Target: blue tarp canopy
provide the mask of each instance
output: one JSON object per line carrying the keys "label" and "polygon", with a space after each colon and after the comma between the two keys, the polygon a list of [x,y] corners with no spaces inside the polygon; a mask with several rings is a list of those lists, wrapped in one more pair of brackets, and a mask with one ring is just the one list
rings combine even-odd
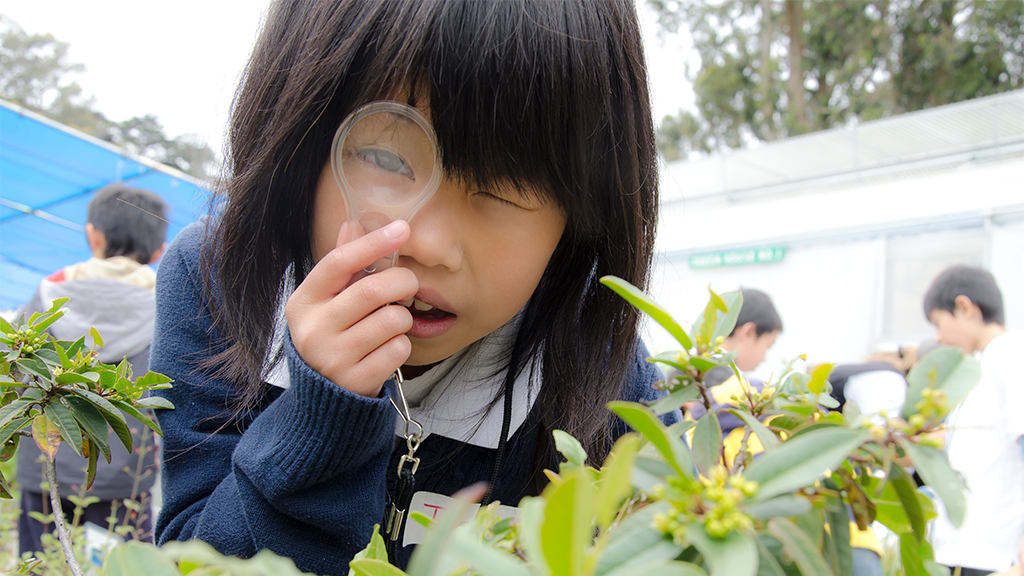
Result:
{"label": "blue tarp canopy", "polygon": [[173,168],[130,154],[123,149],[82,133],[0,99],[0,309],[14,309],[30,299],[41,279],[67,265],[88,259],[91,255],[84,233],[88,204],[97,190],[108,184],[120,181],[129,186],[150,190],[161,195],[169,206],[168,242],[184,227],[208,211],[209,193],[196,180]]}

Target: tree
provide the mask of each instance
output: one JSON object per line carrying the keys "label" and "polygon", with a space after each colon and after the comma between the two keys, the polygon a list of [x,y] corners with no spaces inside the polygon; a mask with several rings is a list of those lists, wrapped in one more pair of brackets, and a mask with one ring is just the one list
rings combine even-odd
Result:
{"label": "tree", "polygon": [[661,149],[668,159],[682,158],[693,152],[707,152],[819,130],[874,119],[1024,87],[1024,3],[993,0],[852,0],[810,3],[805,0],[721,0],[713,3],[687,0],[647,0],[658,13],[662,30],[672,33],[687,25],[702,60],[701,68],[692,76],[698,109],[663,119],[661,127]]}
{"label": "tree", "polygon": [[129,152],[175,167],[200,179],[208,179],[216,169],[216,154],[192,134],[170,138],[155,115],[145,115],[118,122],[109,119],[95,108],[95,97],[85,95],[74,77],[85,70],[85,65],[70,62],[68,56],[69,43],[59,41],[49,34],[28,34],[10,19],[0,15],[0,97],[88,134],[126,148]]}

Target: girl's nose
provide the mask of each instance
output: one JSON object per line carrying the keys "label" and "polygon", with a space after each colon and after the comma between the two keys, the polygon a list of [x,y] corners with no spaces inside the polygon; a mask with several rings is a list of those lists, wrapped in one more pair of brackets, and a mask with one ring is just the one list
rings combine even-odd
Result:
{"label": "girl's nose", "polygon": [[442,266],[450,271],[458,271],[463,265],[464,261],[459,222],[461,218],[459,199],[466,194],[463,190],[446,179],[443,179],[434,195],[415,215],[410,221],[411,233],[410,238],[399,251],[399,256],[412,258],[422,265],[428,267]]}

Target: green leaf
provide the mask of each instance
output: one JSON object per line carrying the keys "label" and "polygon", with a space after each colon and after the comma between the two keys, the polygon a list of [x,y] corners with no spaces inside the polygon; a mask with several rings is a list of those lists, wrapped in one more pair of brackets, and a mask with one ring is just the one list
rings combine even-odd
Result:
{"label": "green leaf", "polygon": [[579,441],[565,431],[555,429],[553,433],[557,451],[561,453],[569,463],[580,467],[584,466],[587,456],[585,451]]}
{"label": "green leaf", "polygon": [[93,340],[95,347],[103,348],[104,346],[103,341],[99,333],[95,327],[91,327],[89,331],[89,335]]}
{"label": "green leaf", "polygon": [[161,389],[170,388],[169,384],[173,382],[171,378],[162,374],[150,371],[144,375],[137,378],[135,382],[135,387],[146,390],[155,389]]}
{"label": "green leaf", "polygon": [[662,533],[652,528],[653,517],[657,514],[666,512],[670,509],[668,502],[660,501],[643,507],[624,518],[622,522],[611,529],[609,533],[609,538],[599,557],[595,571],[595,576],[603,576],[623,571],[628,574],[637,572],[628,570],[638,562],[675,559],[681,553],[681,549]]}
{"label": "green leaf", "polygon": [[54,350],[46,348],[41,348],[31,355],[32,356],[39,360],[41,360],[49,367],[57,368],[62,366],[60,355]]}
{"label": "green leaf", "polygon": [[82,447],[82,433],[76,421],[66,407],[58,402],[52,402],[44,408],[44,413],[51,422],[55,424],[65,442],[69,444],[79,456],[83,456]]}
{"label": "green leaf", "polygon": [[897,463],[892,463],[888,479],[894,490],[909,522],[913,533],[919,542],[925,538],[926,522],[922,508],[917,497],[916,484],[908,473]]}
{"label": "green leaf", "polygon": [[692,342],[684,330],[672,317],[668,312],[646,294],[622,279],[614,276],[605,276],[600,279],[601,283],[607,286],[636,307],[646,313],[656,322],[669,332],[679,343],[684,350],[690,350],[693,346]]}
{"label": "green leaf", "polygon": [[795,495],[783,495],[743,507],[745,512],[754,518],[767,519],[780,516],[798,516],[809,513],[812,509],[812,504],[806,497]]}
{"label": "green leaf", "polygon": [[749,427],[761,443],[766,453],[780,446],[780,439],[755,417],[750,413],[735,409],[729,409],[730,412],[743,420],[745,424]]}
{"label": "green leaf", "polygon": [[825,555],[826,560],[830,565],[836,576],[852,576],[853,566],[853,552],[851,546],[851,537],[850,520],[846,505],[840,494],[840,489],[833,479],[823,479],[822,485],[833,492],[825,494],[825,504],[824,508],[826,527],[823,531]]}
{"label": "green leaf", "polygon": [[17,332],[15,328],[6,320],[0,316],[0,333],[7,334],[13,333]]}
{"label": "green leaf", "polygon": [[90,402],[100,410],[109,423],[111,417],[120,421],[123,425],[125,422],[124,417],[115,405],[106,399],[91,391],[78,388],[72,388],[71,392],[81,397]]}
{"label": "green leaf", "polygon": [[634,467],[631,476],[631,481],[634,487],[644,492],[649,493],[653,490],[656,485],[664,485],[667,477],[675,476],[676,474],[671,465],[662,460],[644,456],[642,452],[635,461]]}
{"label": "green leaf", "polygon": [[88,461],[86,472],[86,489],[90,489],[92,487],[95,477],[98,455],[100,451],[98,447],[90,437],[85,443]]}
{"label": "green leaf", "polygon": [[910,533],[900,534],[900,552],[902,563],[906,576],[946,576],[950,575],[950,570],[935,563],[931,544],[926,540],[920,542]]}
{"label": "green leaf", "polygon": [[489,546],[473,536],[464,527],[456,530],[452,539],[451,548],[453,554],[468,564],[478,572],[490,576],[531,576],[531,572],[523,561],[513,554]]}
{"label": "green leaf", "polygon": [[716,414],[709,412],[699,419],[695,428],[692,440],[692,451],[694,463],[704,477],[711,477],[711,471],[715,465],[720,463],[721,457],[722,435],[721,428]]}
{"label": "green leaf", "polygon": [[943,502],[950,520],[957,528],[962,524],[966,507],[965,486],[958,474],[951,468],[944,452],[928,446],[917,445],[904,438],[897,438],[899,445],[903,449],[914,464],[915,469],[927,485],[931,487]]}
{"label": "green leaf", "polygon": [[67,354],[69,358],[74,358],[78,352],[84,347],[85,339],[84,335],[77,340],[69,345],[65,347]]}
{"label": "green leaf", "polygon": [[634,562],[608,575],[609,576],[633,576],[639,574],[646,576],[707,576],[707,572],[697,565],[679,561],[668,561],[660,559],[638,562]]}
{"label": "green leaf", "polygon": [[31,375],[41,379],[46,383],[52,379],[51,372],[45,362],[29,357],[22,357],[14,363],[23,373]]}
{"label": "green leaf", "polygon": [[972,356],[966,355],[957,347],[943,347],[928,353],[912,368],[907,377],[908,387],[906,399],[901,413],[902,419],[909,420],[910,416],[918,412],[916,406],[921,399],[921,393],[925,388],[932,387],[945,393],[947,397],[947,410],[951,410],[964,400],[980,379],[981,375],[980,363]]}
{"label": "green leaf", "polygon": [[6,427],[11,421],[24,415],[26,411],[35,401],[31,399],[22,397],[0,408],[0,427]]}
{"label": "green leaf", "polygon": [[447,554],[451,537],[455,527],[465,518],[470,509],[472,503],[464,499],[458,498],[452,502],[450,507],[442,513],[432,525],[424,542],[416,547],[410,559],[407,572],[409,576],[429,576],[446,573],[446,568],[450,568],[451,561]]}
{"label": "green leaf", "polygon": [[738,291],[735,292],[728,292],[721,295],[720,300],[727,311],[723,314],[719,314],[713,331],[711,337],[713,343],[719,337],[728,338],[735,327],[738,315],[742,306],[742,293]]}
{"label": "green leaf", "polygon": [[829,374],[833,368],[833,364],[820,364],[812,373],[810,382],[807,384],[808,388],[813,394],[818,395],[823,392]]}
{"label": "green leaf", "polygon": [[65,314],[63,311],[55,311],[48,315],[44,314],[45,318],[38,322],[32,324],[32,329],[37,333],[41,333]]}
{"label": "green leaf", "polygon": [[670,394],[656,401],[650,406],[656,415],[660,416],[680,408],[686,403],[697,399],[701,397],[701,393],[699,389],[696,385],[691,384],[676,390]]}
{"label": "green leaf", "polygon": [[541,539],[541,528],[544,522],[545,502],[542,498],[534,497],[525,497],[519,503],[519,536],[520,542],[525,551],[525,555],[528,562],[542,572],[541,567],[547,567],[544,557]]}
{"label": "green leaf", "polygon": [[73,372],[64,372],[55,377],[54,380],[57,384],[65,385],[76,384],[85,384],[87,385],[92,383],[92,381],[80,374]]}
{"label": "green leaf", "polygon": [[590,511],[593,500],[593,486],[583,474],[573,474],[558,485],[551,484],[544,494],[547,499],[543,523],[541,527],[541,543],[545,560],[552,573],[557,575],[578,576],[583,574],[587,565],[586,549],[592,537]]}
{"label": "green leaf", "polygon": [[650,409],[640,404],[620,401],[613,401],[607,406],[635,430],[649,440],[659,451],[680,478],[694,479],[693,462],[688,449],[680,438],[669,435],[664,425]]}
{"label": "green leaf", "polygon": [[704,557],[710,567],[710,576],[753,576],[757,573],[758,561],[757,545],[753,537],[744,533],[730,532],[725,539],[714,538],[707,534],[703,525],[697,522],[689,524],[686,535],[690,542]]}
{"label": "green leaf", "polygon": [[784,518],[775,518],[768,521],[769,532],[781,542],[788,557],[791,558],[805,576],[836,576],[826,562],[821,553],[807,534],[791,521]]}
{"label": "green leaf", "polygon": [[690,358],[690,363],[702,373],[704,373],[720,365],[718,362],[699,356],[695,356]]}
{"label": "green leaf", "polygon": [[351,561],[349,565],[352,570],[358,576],[405,576],[405,573],[385,560],[364,558]]}
{"label": "green leaf", "polygon": [[162,431],[158,425],[154,421],[126,402],[115,400],[110,403],[134,418],[152,430],[157,434],[162,436]]}
{"label": "green leaf", "polygon": [[65,347],[59,342],[54,342],[53,344],[55,353],[56,353],[60,362],[60,366],[63,370],[67,370],[73,367],[73,363],[70,359],[65,350]]}
{"label": "green leaf", "polygon": [[149,396],[144,398],[140,398],[137,403],[140,407],[148,409],[173,409],[174,405],[170,401],[163,397],[157,396]]}
{"label": "green leaf", "polygon": [[854,430],[834,426],[827,428],[816,430],[795,438],[790,439],[771,452],[765,453],[751,464],[745,472],[746,479],[760,483],[755,500],[760,501],[808,486],[828,470],[833,470],[843,462],[847,456],[870,437],[869,430]]}
{"label": "green leaf", "polygon": [[151,544],[144,544],[134,540],[130,540],[124,544],[116,547],[109,551],[104,562],[102,576],[137,576],[141,574],[148,576],[181,576],[181,572],[173,561],[157,547]]}
{"label": "green leaf", "polygon": [[[109,440],[108,425],[101,412],[86,400],[71,394],[61,398],[61,402],[65,404],[81,428],[99,449],[108,464],[111,460],[111,455],[108,444]],[[127,451],[131,452],[131,446],[126,446]],[[129,440],[131,438],[129,431]]]}
{"label": "green leaf", "polygon": [[598,485],[600,492],[597,502],[599,527],[603,530],[607,529],[615,519],[618,510],[623,500],[632,494],[631,472],[640,447],[640,438],[633,434],[626,434],[619,438],[613,446],[600,471],[600,479]]}

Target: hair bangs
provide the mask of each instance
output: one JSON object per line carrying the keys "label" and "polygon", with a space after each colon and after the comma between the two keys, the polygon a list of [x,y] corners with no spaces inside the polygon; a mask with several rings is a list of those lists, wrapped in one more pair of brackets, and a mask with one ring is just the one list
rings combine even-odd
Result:
{"label": "hair bangs", "polygon": [[610,71],[605,46],[595,39],[608,35],[598,11],[576,13],[563,2],[527,2],[520,0],[493,2],[454,0],[435,8],[422,64],[429,93],[429,106],[446,173],[482,187],[509,185],[526,196],[541,196],[569,211],[582,199],[585,182],[581,179],[588,154],[588,140],[605,128],[595,116],[583,112],[588,108],[606,109],[609,92],[598,74]]}

